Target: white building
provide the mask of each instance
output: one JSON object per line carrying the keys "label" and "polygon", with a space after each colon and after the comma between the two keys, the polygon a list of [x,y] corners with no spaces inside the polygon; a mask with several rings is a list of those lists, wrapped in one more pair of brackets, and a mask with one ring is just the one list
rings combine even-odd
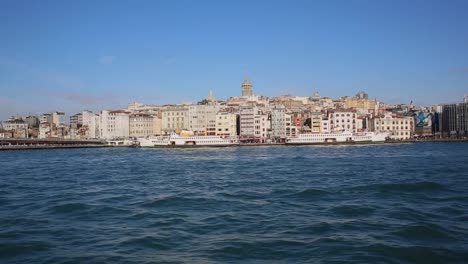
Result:
{"label": "white building", "polygon": [[180,106],[172,106],[168,107],[162,111],[162,132],[168,134],[172,132],[179,132],[183,130],[189,130],[188,109],[184,104]]}
{"label": "white building", "polygon": [[264,143],[270,136],[270,131],[271,123],[269,119],[269,115],[268,114],[264,114],[260,111],[255,115],[254,120],[254,134],[257,141]]}
{"label": "white building", "polygon": [[122,110],[112,111],[102,110],[99,117],[100,138],[106,139],[123,138],[129,138],[129,114],[131,113]]}
{"label": "white building", "polygon": [[223,112],[218,112],[216,115],[216,135],[231,136],[233,136],[237,135],[237,116],[235,113]]}
{"label": "white building", "polygon": [[370,120],[370,130],[377,132],[384,132],[389,133],[389,138],[399,140],[406,139],[410,139],[414,133],[414,122],[412,117],[399,116],[391,113],[386,113],[386,114],[375,117]]}
{"label": "white building", "polygon": [[321,132],[324,133],[331,133],[330,127],[330,123],[328,119],[328,117],[324,117],[326,118],[322,118],[320,124],[321,122]]}
{"label": "white building", "polygon": [[12,131],[15,138],[27,138],[28,136],[28,123],[21,119],[13,119],[15,120],[11,120],[4,122],[3,123],[3,129],[8,131]]}
{"label": "white building", "polygon": [[52,137],[52,124],[48,122],[41,122],[39,126],[39,132],[38,137],[39,139],[43,139],[47,138]]}
{"label": "white building", "polygon": [[359,123],[358,118],[356,111],[348,109],[337,109],[329,111],[328,116],[329,121],[330,125],[330,132],[345,131],[349,131],[355,133],[362,129],[362,121]]}
{"label": "white building", "polygon": [[99,119],[99,115],[96,114],[90,111],[84,111],[81,113],[82,117],[82,138],[93,139],[98,138],[100,133],[99,132],[99,123],[100,125]]}
{"label": "white building", "polygon": [[130,129],[129,133],[130,137],[135,138],[151,136],[154,134],[153,131],[153,116],[145,114],[131,114],[129,117],[129,129]]}

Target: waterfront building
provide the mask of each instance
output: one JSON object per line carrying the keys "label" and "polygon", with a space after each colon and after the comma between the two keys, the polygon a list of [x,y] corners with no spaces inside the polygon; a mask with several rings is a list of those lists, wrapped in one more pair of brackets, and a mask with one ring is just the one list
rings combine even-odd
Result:
{"label": "waterfront building", "polygon": [[253,142],[265,142],[269,136],[269,130],[271,126],[268,114],[264,113],[257,107],[242,107],[240,110],[239,119],[240,129],[239,134],[242,141]]}
{"label": "waterfront building", "polygon": [[188,120],[189,130],[193,131],[197,135],[216,135],[216,115],[220,108],[218,105],[210,104],[205,105],[190,105],[188,108]]}
{"label": "waterfront building", "polygon": [[[45,138],[46,137],[61,138],[65,138],[68,134],[69,126],[65,124],[65,113],[61,112],[53,112],[44,114],[39,118],[40,124],[46,124],[39,128],[39,137]],[[43,133],[40,133],[42,129]]]}
{"label": "waterfront building", "polygon": [[103,110],[100,114],[99,118],[100,138],[104,139],[127,138],[129,137],[129,117],[130,113],[126,111],[122,110],[113,111]]}
{"label": "waterfront building", "polygon": [[146,114],[139,113],[137,114],[131,114],[129,117],[129,135],[131,138],[135,138],[151,136],[154,134],[153,127],[154,127],[153,120],[153,116]]}
{"label": "waterfront building", "polygon": [[189,128],[188,111],[188,107],[185,105],[179,105],[175,106],[169,106],[162,110],[162,133],[169,134],[173,132],[180,132],[183,130],[188,130]]}
{"label": "waterfront building", "polygon": [[[52,123],[46,122],[41,122],[39,126],[39,132],[38,137],[39,139],[43,139],[52,137]],[[43,120],[42,117],[41,119]]]}
{"label": "waterfront building", "polygon": [[253,87],[252,83],[251,83],[248,75],[246,75],[244,82],[243,82],[241,87],[242,89],[242,96],[244,97],[248,97],[253,95]]}
{"label": "waterfront building", "polygon": [[44,114],[40,116],[40,123],[51,123],[53,122],[52,117],[52,115],[48,113],[46,114]]}
{"label": "waterfront building", "polygon": [[100,115],[96,114],[91,111],[83,111],[81,114],[82,122],[82,126],[80,129],[79,134],[81,138],[90,139],[94,139],[99,137],[100,133],[99,127],[100,123]]}
{"label": "waterfront building", "polygon": [[310,122],[310,128],[312,133],[324,133],[324,131],[322,128],[322,113],[311,113]]}
{"label": "waterfront building", "polygon": [[64,126],[66,121],[65,120],[65,113],[61,112],[53,112],[52,114],[51,112],[52,123],[55,124],[56,127]]}
{"label": "waterfront building", "polygon": [[153,135],[154,135],[158,136],[163,134],[162,129],[162,114],[163,113],[159,112],[153,115]]}
{"label": "waterfront building", "polygon": [[236,136],[237,134],[237,114],[229,112],[218,112],[216,115],[216,135],[221,136]]}
{"label": "waterfront building", "polygon": [[296,126],[294,118],[294,115],[290,114],[285,114],[285,133],[286,137],[295,137],[298,133],[298,129]]}
{"label": "waterfront building", "polygon": [[77,130],[81,127],[83,122],[82,117],[82,113],[80,113],[70,116],[70,128],[73,129]]}
{"label": "waterfront building", "polygon": [[13,135],[11,131],[7,131],[3,130],[0,129],[0,139],[8,139],[13,137]]}
{"label": "waterfront building", "polygon": [[254,117],[254,136],[257,142],[265,143],[270,136],[270,132],[271,124],[268,113],[267,115],[259,111]]}
{"label": "waterfront building", "polygon": [[380,115],[374,117],[369,120],[369,130],[376,132],[383,132],[387,133],[391,139],[398,140],[403,140],[412,138],[414,131],[414,126],[413,117],[403,116],[387,112],[386,114]]}
{"label": "waterfront building", "polygon": [[279,140],[286,137],[286,121],[285,119],[286,109],[281,105],[277,106],[274,106],[271,110],[271,135],[275,140]]}
{"label": "waterfront building", "polygon": [[22,119],[13,119],[7,121],[2,124],[4,130],[9,131],[11,132],[14,138],[27,138],[28,136],[28,123],[26,122]]}
{"label": "waterfront building", "polygon": [[443,136],[448,137],[468,137],[468,103],[459,103],[457,104],[447,104],[442,107],[442,128],[441,128]]}
{"label": "waterfront building", "polygon": [[328,117],[322,117],[321,122],[320,120],[321,129],[322,133],[330,133],[331,131],[330,127],[330,123]]}
{"label": "waterfront building", "polygon": [[255,116],[259,110],[255,107],[242,107],[240,110],[239,118],[240,128],[240,132],[239,136],[240,136],[242,140],[254,140],[255,136]]}
{"label": "waterfront building", "polygon": [[36,116],[28,116],[25,118],[25,122],[28,124],[28,128],[38,128],[39,126],[39,118]]}
{"label": "waterfront building", "polygon": [[330,110],[328,113],[329,124],[330,128],[329,132],[336,132],[345,130],[350,131],[355,133],[362,128],[362,121],[358,123],[356,111],[351,109],[336,109],[334,110]]}

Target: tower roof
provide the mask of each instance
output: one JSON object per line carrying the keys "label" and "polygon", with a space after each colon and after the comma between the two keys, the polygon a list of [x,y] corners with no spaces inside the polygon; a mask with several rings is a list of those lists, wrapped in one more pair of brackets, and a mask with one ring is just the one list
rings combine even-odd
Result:
{"label": "tower roof", "polygon": [[244,86],[245,85],[252,86],[251,82],[250,81],[249,76],[247,73],[244,81],[242,85]]}

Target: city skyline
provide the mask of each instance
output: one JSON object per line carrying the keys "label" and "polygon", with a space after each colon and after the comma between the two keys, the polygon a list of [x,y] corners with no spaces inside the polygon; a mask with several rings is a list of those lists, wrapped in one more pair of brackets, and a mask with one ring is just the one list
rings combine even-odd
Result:
{"label": "city skyline", "polygon": [[287,94],[309,97],[315,91],[326,97],[353,96],[357,91],[366,90],[371,98],[388,103],[408,103],[412,100],[418,105],[459,102],[468,91],[468,28],[461,26],[468,23],[465,13],[468,5],[465,1],[436,2],[373,1],[325,2],[285,1],[220,3],[208,1],[193,3],[187,1],[171,2],[140,2],[132,4],[123,2],[97,3],[82,1],[73,4],[50,1],[39,2],[7,1],[0,12],[0,34],[5,41],[0,44],[0,118],[4,120],[12,115],[39,114],[58,110],[71,114],[84,110],[119,109],[134,101],[157,105],[200,101],[212,90],[217,100],[241,95],[240,87],[246,73],[250,76],[256,94],[272,97]]}

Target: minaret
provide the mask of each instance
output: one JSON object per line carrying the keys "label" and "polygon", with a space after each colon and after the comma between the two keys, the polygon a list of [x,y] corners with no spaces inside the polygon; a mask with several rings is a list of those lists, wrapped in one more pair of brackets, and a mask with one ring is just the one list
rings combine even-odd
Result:
{"label": "minaret", "polygon": [[242,87],[242,96],[252,96],[253,94],[253,87],[249,79],[249,77],[247,74],[246,77],[241,87]]}
{"label": "minaret", "polygon": [[214,102],[215,100],[215,98],[214,98],[212,90],[210,90],[209,95],[207,99],[209,102]]}

